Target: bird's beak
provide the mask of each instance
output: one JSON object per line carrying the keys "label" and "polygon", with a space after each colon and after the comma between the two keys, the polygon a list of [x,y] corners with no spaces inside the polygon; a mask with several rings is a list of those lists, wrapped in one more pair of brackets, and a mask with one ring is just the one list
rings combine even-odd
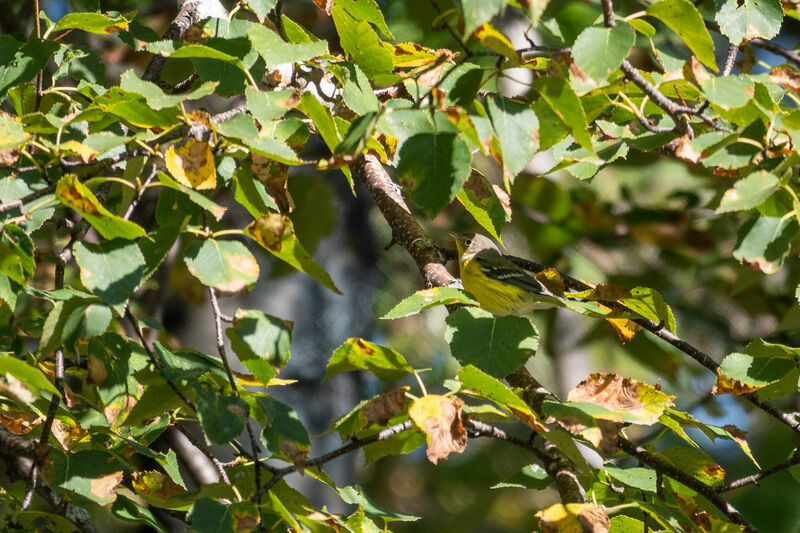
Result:
{"label": "bird's beak", "polygon": [[452,232],[448,232],[448,233],[453,239],[458,240],[460,239],[460,235],[458,233]]}

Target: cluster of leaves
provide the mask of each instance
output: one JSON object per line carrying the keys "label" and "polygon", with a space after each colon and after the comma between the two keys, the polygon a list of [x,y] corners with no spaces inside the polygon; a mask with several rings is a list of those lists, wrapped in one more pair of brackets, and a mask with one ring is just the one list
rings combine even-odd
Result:
{"label": "cluster of leaves", "polygon": [[[537,462],[503,485],[536,490],[556,486],[555,473],[569,469],[585,495],[543,509],[536,515],[543,530],[674,530],[736,531],[752,527],[719,496],[726,489],[724,470],[698,445],[690,430],[734,443],[759,468],[741,429],[698,422],[658,386],[610,373],[592,373],[562,401],[506,384],[538,349],[539,333],[530,317],[495,317],[477,307],[469,294],[451,287],[433,287],[403,300],[383,318],[396,320],[439,305],[461,304],[446,320],[445,340],[462,367],[438,395],[396,384],[419,375],[401,353],[354,337],[333,352],[325,377],[363,370],[388,384],[385,392],[361,402],[332,425],[345,446],[327,455],[310,456],[312,440],[293,408],[275,399],[269,389],[289,383],[277,376],[289,358],[293,324],[255,309],[239,309],[230,319],[219,314],[217,295],[234,296],[252,289],[261,277],[255,253],[265,252],[337,293],[339,288],[297,237],[288,185],[291,166],[339,169],[354,192],[365,155],[394,168],[404,196],[429,220],[454,204],[497,240],[512,215],[512,203],[550,200],[510,197],[534,154],[550,149],[555,165],[583,181],[633,154],[662,154],[706,169],[719,179],[716,213],[745,213],[732,257],[766,275],[781,270],[800,228],[796,142],[800,133],[798,61],[757,74],[752,47],[770,47],[786,16],[797,18],[797,9],[779,0],[700,2],[661,0],[621,16],[607,0],[600,3],[463,0],[442,11],[429,28],[431,43],[397,40],[375,0],[318,1],[319,14],[335,26],[340,50],[276,9],[275,0],[239,2],[229,18],[205,18],[203,1],[186,3],[172,26],[179,34],[164,40],[131,13],[72,13],[54,23],[41,13],[42,37],[0,36],[0,360],[0,452],[15,483],[1,493],[3,519],[24,528],[73,529],[87,521],[57,505],[46,511],[28,506],[38,484],[56,500],[83,507],[108,507],[115,517],[165,531],[152,509],[165,509],[200,531],[243,531],[281,528],[296,531],[378,531],[379,524],[416,518],[381,510],[358,486],[338,487],[321,466],[341,454],[362,448],[368,462],[425,447],[433,464],[465,450],[470,436],[496,437],[530,450]],[[608,321],[626,343],[644,326],[716,372],[715,394],[742,395],[787,425],[793,424],[766,400],[797,393],[800,354],[792,347],[755,340],[717,365],[680,344],[675,316],[657,291],[645,287],[589,286],[551,269],[533,269],[566,309]],[[179,263],[207,290],[214,307],[218,357],[176,345],[144,301],[151,291],[162,299],[165,281],[156,274]],[[196,446],[210,456],[209,445],[233,447],[239,460],[219,467],[220,482],[191,488],[182,477],[177,454],[150,446],[165,430],[189,420],[198,422],[204,435]],[[131,68],[109,82],[99,51],[69,39],[84,31],[154,59],[141,78]],[[298,470],[329,486],[358,509],[347,517],[317,509],[283,477]],[[549,44],[517,49],[492,20],[503,11],[525,19]],[[637,448],[623,434],[630,425],[658,426],[684,441],[682,446]],[[531,74],[528,91],[517,97],[503,96],[500,85],[510,69]],[[514,431],[538,434],[554,448],[514,437],[489,424],[514,422]],[[28,445],[39,444],[22,466],[9,457],[8,444]],[[404,228],[383,209],[392,197],[371,191],[400,243]],[[575,443],[587,444],[608,460],[602,468],[591,467]],[[311,136],[321,137],[331,156],[311,159]],[[731,45],[722,67],[712,32]],[[244,227],[231,227],[231,207],[248,214]],[[226,104],[217,116],[198,107],[199,100]],[[634,52],[647,54],[638,69],[627,60]],[[424,239],[409,247],[412,256],[431,244]],[[234,373],[229,362],[234,356],[248,372]],[[741,74],[730,75],[739,52]],[[526,195],[548,194],[534,184]],[[641,465],[624,468],[632,455]],[[263,429],[256,438],[250,418]]]}

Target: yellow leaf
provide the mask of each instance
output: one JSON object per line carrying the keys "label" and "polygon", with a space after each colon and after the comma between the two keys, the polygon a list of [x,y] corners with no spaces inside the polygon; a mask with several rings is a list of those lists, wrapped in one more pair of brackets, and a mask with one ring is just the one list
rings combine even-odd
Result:
{"label": "yellow leaf", "polygon": [[513,45],[505,35],[497,30],[488,23],[485,23],[473,33],[472,37],[474,38],[484,46],[506,57],[512,62],[516,64],[520,62],[519,57]]}
{"label": "yellow leaf", "polygon": [[191,139],[176,150],[174,145],[169,148],[165,156],[166,165],[168,170],[176,180],[183,185],[198,190],[214,189],[217,185],[216,170],[213,153],[209,144]]}

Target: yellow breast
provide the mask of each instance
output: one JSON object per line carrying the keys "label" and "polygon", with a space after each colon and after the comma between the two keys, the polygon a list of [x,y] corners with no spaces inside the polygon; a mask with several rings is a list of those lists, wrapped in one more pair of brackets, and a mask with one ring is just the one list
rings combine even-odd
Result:
{"label": "yellow breast", "polygon": [[468,260],[460,265],[460,271],[463,287],[477,299],[482,308],[496,315],[502,316],[516,313],[526,307],[526,302],[529,298],[529,293],[521,289],[481,275],[479,263],[474,260]]}

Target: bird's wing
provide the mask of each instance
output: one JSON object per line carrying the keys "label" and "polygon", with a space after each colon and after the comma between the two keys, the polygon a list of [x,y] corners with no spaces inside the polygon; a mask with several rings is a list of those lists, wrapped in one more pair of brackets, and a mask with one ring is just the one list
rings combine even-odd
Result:
{"label": "bird's wing", "polygon": [[487,275],[499,281],[515,286],[532,293],[547,296],[554,296],[541,282],[528,274],[523,270],[512,263],[493,250],[479,252],[475,257]]}

